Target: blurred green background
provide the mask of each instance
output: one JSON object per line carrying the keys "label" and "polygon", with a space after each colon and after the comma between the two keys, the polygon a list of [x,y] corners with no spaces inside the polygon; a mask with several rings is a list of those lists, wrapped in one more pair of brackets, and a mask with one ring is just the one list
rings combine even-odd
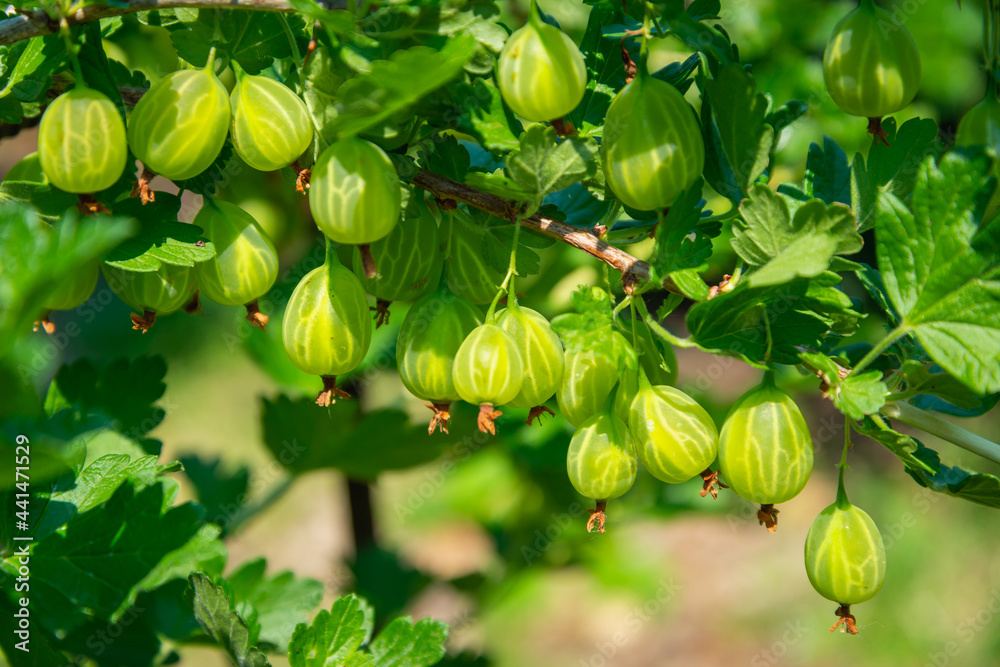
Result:
{"label": "blurred green background", "polygon": [[[607,534],[586,534],[587,503],[570,488],[563,466],[571,429],[560,417],[534,429],[519,427],[523,414],[512,409],[499,424],[500,437],[485,443],[474,438],[436,464],[381,477],[373,489],[375,531],[381,550],[355,555],[345,481],[336,472],[314,472],[292,482],[261,443],[261,397],[315,394],[317,382],[290,370],[279,344],[277,317],[266,334],[248,328],[239,310],[204,302],[202,315],[165,317],[144,337],[131,330],[125,304],[107,298],[91,322],[77,313],[57,313],[53,319],[61,332],[72,318],[85,326],[73,340],[37,334],[19,343],[16,355],[35,370],[33,382],[41,393],[58,365],[86,355],[99,363],[124,355],[162,354],[168,362],[165,422],[151,434],[164,442],[163,460],[192,456],[219,461],[222,478],[248,472],[252,499],[283,490],[276,504],[229,535],[230,569],[257,555],[267,556],[270,571],[289,569],[325,582],[328,599],[357,588],[386,613],[399,609],[452,624],[450,663],[513,666],[768,665],[931,665],[996,666],[1000,660],[1000,535],[997,512],[925,491],[910,480],[895,457],[870,440],[857,437],[847,482],[851,501],[869,511],[885,536],[889,573],[877,598],[855,608],[861,634],[855,638],[828,632],[836,605],[813,593],[801,562],[804,537],[814,516],[834,499],[843,420],[817,392],[815,380],[787,372],[778,383],[796,394],[817,445],[815,474],[803,494],[781,508],[779,531],[773,536],[757,525],[754,508],[725,491],[717,501],[698,497],[700,482],[668,487],[642,472],[632,492],[611,504]],[[801,98],[811,110],[784,134],[771,184],[801,179],[808,145],[830,135],[851,155],[868,150],[864,120],[841,114],[824,91],[821,52],[832,27],[855,3],[794,0],[724,0],[722,22],[774,104]],[[897,119],[919,116],[935,118],[947,143],[960,116],[983,95],[980,2],[909,0],[882,5],[897,10],[921,49],[924,75],[918,100]],[[243,168],[221,194],[254,214],[279,245],[284,272],[323,247],[287,177]],[[737,361],[679,350],[680,388],[698,398],[720,425],[732,401],[759,381],[759,372]],[[560,246],[544,252],[543,274],[518,283],[525,304],[551,316],[566,311],[574,287],[599,280],[599,265],[590,257]],[[366,369],[357,379],[358,398],[366,408],[400,406],[422,422],[430,413],[404,391],[384,353],[402,319],[405,305],[396,304],[390,326],[379,331]],[[116,35],[111,54],[154,80],[175,67],[168,39],[131,22]],[[575,2],[548,0],[539,4],[577,37],[586,23],[586,9]],[[33,130],[0,142],[0,174],[35,146]],[[1000,470],[946,443],[921,435],[951,465],[968,463],[987,473]],[[225,665],[225,659],[209,649],[185,649],[184,666]],[[995,412],[962,425],[989,438],[1000,439],[1000,420]],[[733,267],[724,237],[706,279],[716,282]],[[472,413],[459,411],[452,429],[473,434]],[[654,55],[663,62],[685,56],[667,41]],[[875,340],[883,324],[869,317],[863,335]],[[514,26],[527,4],[506,7]],[[845,290],[864,300],[860,287],[846,281]],[[199,201],[191,199],[185,209],[192,218]],[[682,332],[679,314],[669,324]]]}

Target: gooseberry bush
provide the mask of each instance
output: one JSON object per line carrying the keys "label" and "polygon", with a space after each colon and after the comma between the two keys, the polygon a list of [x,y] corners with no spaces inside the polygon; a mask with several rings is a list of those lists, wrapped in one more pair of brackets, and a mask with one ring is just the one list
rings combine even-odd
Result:
{"label": "gooseberry bush", "polygon": [[[932,119],[894,120],[919,94],[922,64],[906,26],[874,0],[863,0],[837,24],[822,55],[824,93],[872,134],[870,147],[851,158],[829,137],[809,147],[802,181],[780,182],[776,156],[784,135],[818,100],[777,99],[762,89],[720,21],[720,0],[590,1],[588,24],[575,40],[534,3],[506,16],[492,0],[129,2],[17,0],[0,23],[0,120],[16,134],[37,124],[37,150],[14,165],[0,185],[0,371],[3,452],[0,645],[10,665],[155,665],[175,662],[188,644],[216,645],[238,665],[267,665],[276,653],[299,666],[474,664],[446,654],[444,623],[401,616],[414,575],[377,546],[371,526],[356,522],[355,590],[319,611],[324,584],[287,573],[268,575],[261,559],[229,567],[225,538],[274,500],[246,503],[220,521],[219,508],[246,494],[247,478],[229,476],[197,457],[170,461],[150,433],[164,418],[166,360],[153,354],[102,362],[81,358],[48,371],[26,361],[33,344],[80,326],[57,311],[106,320],[110,293],[131,309],[131,336],[156,341],[164,318],[189,318],[207,300],[241,314],[225,325],[285,393],[262,402],[263,441],[292,478],[316,469],[337,469],[349,479],[352,516],[365,518],[370,483],[385,473],[471,453],[483,444],[536,443],[537,473],[593,509],[579,523],[597,539],[621,526],[614,507],[642,474],[691,492],[703,507],[733,496],[755,505],[760,524],[782,541],[778,512],[808,485],[814,466],[814,431],[787,388],[805,382],[842,415],[844,438],[837,495],[807,531],[802,575],[836,607],[837,627],[856,635],[854,608],[879,592],[887,569],[885,545],[871,514],[847,501],[854,436],[886,448],[919,486],[963,500],[1000,508],[1000,478],[947,460],[898,426],[904,423],[999,463],[1000,446],[938,416],[973,417],[993,410],[1000,393],[1000,228],[996,200],[1000,118],[997,88],[1000,7],[988,0],[984,15],[987,97],[962,120],[955,142],[940,138]],[[761,380],[720,419],[678,387],[678,351],[699,351],[761,370]],[[300,242],[284,240],[225,194],[240,172],[278,172],[271,183]],[[108,47],[120,30],[169,39],[177,67],[152,74],[122,63]],[[429,413],[370,407],[370,393],[388,370]],[[544,296],[580,264],[591,270],[559,313]],[[729,262],[724,280],[709,285],[705,272],[721,256]],[[396,593],[363,599],[378,579],[392,579]],[[193,485],[197,501],[178,498],[181,470]],[[102,639],[106,628],[125,629],[123,640]]]}

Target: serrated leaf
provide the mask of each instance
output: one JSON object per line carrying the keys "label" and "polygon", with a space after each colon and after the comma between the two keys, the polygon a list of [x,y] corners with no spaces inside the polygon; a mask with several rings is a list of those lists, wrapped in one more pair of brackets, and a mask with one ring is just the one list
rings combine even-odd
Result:
{"label": "serrated leaf", "polygon": [[338,136],[350,136],[375,126],[421,100],[430,93],[456,78],[477,49],[477,43],[472,36],[463,34],[448,40],[440,52],[424,45],[395,51],[389,60],[372,61],[370,71],[351,79],[339,89],[336,103],[337,115],[330,125],[330,130]]}
{"label": "serrated leaf", "polygon": [[334,667],[345,664],[357,653],[366,639],[365,622],[365,615],[356,596],[348,595],[336,600],[329,611],[321,610],[309,626],[303,623],[296,627],[288,647],[288,656],[291,667]]}
{"label": "serrated leaf", "polygon": [[587,87],[581,102],[571,114],[569,118],[581,135],[598,137],[603,135],[604,121],[608,107],[616,94],[625,84],[624,64],[622,60],[620,43],[602,37],[602,29],[620,14],[602,7],[595,7],[590,13],[586,30],[580,44],[581,50],[584,54],[587,71]]}
{"label": "serrated leaf", "polygon": [[698,271],[707,268],[707,262],[712,252],[712,239],[721,233],[722,223],[703,223],[701,219],[704,203],[701,195],[704,185],[703,179],[698,179],[688,190],[681,194],[670,208],[666,217],[657,225],[654,249],[649,261],[658,281],[670,277],[691,299],[704,300],[708,295],[708,287],[698,275]]}
{"label": "serrated leaf", "polygon": [[161,264],[193,267],[195,263],[209,260],[216,255],[214,244],[202,235],[202,229],[194,225],[178,222],[177,217],[180,207],[180,198],[166,193],[158,193],[156,201],[144,206],[137,198],[130,198],[114,205],[115,215],[130,216],[141,221],[140,231],[105,255],[105,263],[129,271],[147,272],[159,270]]}
{"label": "serrated leaf", "polygon": [[933,120],[914,118],[904,123],[897,133],[895,118],[885,118],[882,124],[888,147],[878,141],[873,142],[866,161],[860,154],[856,154],[852,163],[851,182],[852,208],[858,221],[859,231],[863,232],[875,226],[876,209],[885,194],[891,194],[902,201],[906,201],[912,192],[919,167],[926,157],[940,155],[944,148],[943,143],[937,139],[938,129]]}
{"label": "serrated leaf", "polygon": [[476,78],[471,85],[463,84],[456,86],[456,107],[462,111],[457,120],[457,129],[472,136],[487,150],[497,153],[505,153],[518,147],[518,138],[523,131],[521,123],[511,111],[504,105],[498,88],[489,80]]}
{"label": "serrated leaf", "polygon": [[269,663],[265,655],[250,643],[250,632],[246,622],[232,607],[231,602],[221,587],[214,584],[207,575],[195,572],[188,578],[194,591],[194,610],[195,616],[205,632],[223,647],[238,667],[269,667]]}
{"label": "serrated leaf", "polygon": [[824,135],[822,147],[815,143],[810,144],[806,165],[805,192],[811,198],[816,198],[828,204],[840,203],[846,206],[851,206],[851,170],[847,162],[846,154],[835,141]]}
{"label": "serrated leaf", "polygon": [[[273,12],[234,11],[220,13],[210,9],[198,10],[198,21],[180,24],[185,28],[171,32],[171,40],[179,56],[193,65],[201,68],[206,64],[209,52],[213,45],[250,74],[258,74],[275,60],[291,56],[291,47],[281,19],[288,21],[294,34],[302,31],[302,20],[293,15],[281,16]],[[222,39],[214,39],[217,24]]]}
{"label": "serrated leaf", "polygon": [[532,125],[522,136],[518,148],[509,154],[506,165],[507,175],[523,189],[534,194],[535,200],[540,202],[548,193],[563,189],[593,175],[597,168],[598,143],[593,139],[574,136],[557,141],[557,136],[554,128],[541,125]]}
{"label": "serrated leaf", "polygon": [[876,225],[877,252],[887,294],[902,319],[901,327],[907,332],[912,332],[933,360],[976,392],[983,393],[1000,391],[1000,256],[988,249],[1000,242],[1000,226],[978,227],[976,223],[990,193],[981,187],[988,176],[989,164],[984,158],[970,160],[956,154],[947,154],[938,167],[930,157],[921,166],[912,198],[912,213],[895,195],[885,194],[879,202]]}
{"label": "serrated leaf", "polygon": [[200,509],[190,503],[170,508],[162,484],[155,484],[138,491],[129,483],[120,485],[107,502],[71,519],[63,532],[53,533],[35,543],[32,553],[32,602],[39,621],[52,631],[68,631],[85,621],[85,617],[72,613],[73,609],[83,607],[111,620],[131,602],[136,592],[135,587],[166,554],[184,545],[197,531],[201,516]]}
{"label": "serrated leaf", "polygon": [[198,501],[206,510],[206,520],[219,526],[225,532],[230,524],[240,516],[246,505],[246,495],[249,483],[249,470],[245,467],[240,467],[233,471],[227,470],[219,459],[206,459],[193,455],[180,458],[186,476],[195,487]]}
{"label": "serrated leaf", "polygon": [[257,645],[262,648],[283,649],[288,645],[295,627],[309,616],[322,599],[323,584],[313,579],[296,577],[292,572],[282,572],[269,577],[265,574],[266,560],[259,558],[247,562],[226,577],[234,606],[237,611],[252,609],[259,628],[257,636]]}
{"label": "serrated leaf", "polygon": [[672,17],[665,14],[663,20],[664,27],[669,27],[670,32],[693,50],[702,52],[725,66],[736,65],[733,46],[728,38],[718,30],[700,22],[690,14],[682,13]]}
{"label": "serrated leaf", "polygon": [[781,133],[808,111],[809,105],[799,100],[790,100],[784,104],[768,112],[764,119],[765,124],[770,125],[774,132],[774,141],[772,147],[772,152],[776,149]]}
{"label": "serrated leaf", "polygon": [[429,667],[439,662],[444,655],[447,636],[447,625],[430,619],[423,619],[414,624],[411,619],[404,617],[394,620],[380,632],[371,644],[369,649],[374,659],[374,663],[380,667]]}
{"label": "serrated leaf", "polygon": [[840,411],[848,417],[855,420],[861,419],[865,415],[877,413],[885,403],[885,398],[888,391],[880,371],[875,370],[856,375],[852,374],[835,384],[831,392],[834,404]]}
{"label": "serrated leaf", "polygon": [[796,205],[793,211],[788,199],[764,185],[756,185],[740,206],[740,216],[734,221],[732,245],[737,254],[751,265],[761,267],[749,276],[751,286],[777,285],[798,277],[811,278],[819,275],[828,269],[834,256],[838,254],[853,254],[859,251],[864,243],[856,231],[853,215],[845,205],[828,205],[817,199]]}
{"label": "serrated leaf", "polygon": [[42,222],[33,210],[25,206],[0,202],[0,277],[0,352],[0,357],[5,356],[19,337],[30,331],[30,323],[39,317],[42,304],[57,288],[62,281],[94,260],[132,233],[134,226],[128,219],[105,216],[96,216],[79,221],[72,210],[54,227]]}
{"label": "serrated leaf", "polygon": [[[703,104],[702,121],[707,144],[718,142],[725,155],[726,163],[740,192],[745,192],[767,166],[774,136],[774,129],[765,122],[768,108],[768,100],[763,94],[757,93],[754,78],[740,65],[734,64],[720,68],[715,78],[706,81],[704,95],[710,103],[706,108]],[[719,159],[718,151],[709,151],[705,158]],[[731,198],[731,192],[722,193]]]}
{"label": "serrated leaf", "polygon": [[139,440],[159,424],[165,416],[164,410],[154,405],[162,396],[166,387],[163,381],[166,374],[166,364],[161,356],[141,356],[130,360],[120,358],[112,361],[99,370],[88,359],[80,359],[59,369],[50,387],[46,402],[46,408],[49,414],[68,407],[85,413],[106,415],[114,420],[118,431]]}
{"label": "serrated leaf", "polygon": [[575,312],[562,314],[553,319],[551,323],[563,343],[565,349],[570,352],[585,349],[601,349],[606,351],[618,361],[620,367],[634,367],[637,355],[627,340],[614,325],[613,307],[610,295],[603,288],[581,286],[572,297]]}
{"label": "serrated leaf", "polygon": [[23,117],[37,116],[44,101],[44,96],[51,86],[51,76],[63,68],[66,62],[65,41],[58,35],[50,35],[42,37],[36,37],[16,44],[0,46],[0,120],[19,125]]}
{"label": "serrated leaf", "polygon": [[426,166],[429,171],[446,177],[459,182],[463,181],[469,169],[471,161],[468,149],[457,141],[453,135],[447,135],[435,143],[433,152],[426,156]]}
{"label": "serrated leaf", "polygon": [[[425,425],[412,424],[404,413],[394,410],[380,410],[361,415],[356,401],[341,400],[326,410],[317,410],[314,401],[304,399],[294,400],[279,395],[273,402],[263,398],[262,419],[265,445],[289,471],[298,474],[314,469],[335,468],[352,478],[373,480],[381,471],[403,469],[432,461],[461,438],[457,435],[440,434],[437,438],[428,438]],[[389,440],[377,434],[391,432],[395,436]]]}
{"label": "serrated leaf", "polygon": [[108,454],[97,459],[76,476],[70,488],[45,494],[43,509],[32,517],[35,521],[31,532],[35,539],[40,539],[60,528],[75,516],[106,502],[123,483],[130,482],[138,491],[155,482],[161,472],[156,456],[147,456],[133,460],[130,456],[122,454]]}
{"label": "serrated leaf", "polygon": [[[820,347],[823,339],[830,332],[847,329],[859,316],[852,308],[850,299],[835,287],[841,280],[835,274],[827,273],[812,279],[797,279],[785,284],[763,287],[754,287],[742,282],[734,289],[692,306],[687,315],[687,325],[694,341],[704,350],[736,357],[757,365],[768,362],[798,364],[799,346]],[[771,337],[770,357],[768,357],[768,329]]]}

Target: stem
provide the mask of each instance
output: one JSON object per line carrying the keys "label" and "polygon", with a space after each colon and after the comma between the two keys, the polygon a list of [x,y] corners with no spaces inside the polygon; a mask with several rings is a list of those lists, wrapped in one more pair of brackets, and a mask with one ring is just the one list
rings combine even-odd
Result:
{"label": "stem", "polygon": [[373,515],[371,500],[371,489],[367,482],[351,479],[347,479],[348,487],[352,532],[354,538],[356,554],[375,544]]}
{"label": "stem", "polygon": [[852,376],[858,374],[886,350],[890,346],[909,333],[909,326],[902,324],[891,331],[864,356],[854,367],[851,372]]}
{"label": "stem", "polygon": [[660,325],[649,313],[646,305],[644,299],[640,298],[637,301],[637,306],[640,314],[643,320],[652,332],[676,347],[687,348],[697,347],[697,344],[689,339],[680,338],[675,336]]}
{"label": "stem", "polygon": [[836,505],[845,510],[850,504],[846,494],[844,479],[845,472],[848,468],[847,461],[847,457],[848,451],[851,447],[851,423],[845,416],[844,425],[844,432],[845,440],[841,459],[838,465],[839,469],[839,478]]}
{"label": "stem", "polygon": [[[294,12],[294,6],[287,0],[131,0],[124,6],[87,5],[69,13],[64,17],[69,26],[92,22],[105,18],[121,16],[149,10],[181,8],[217,8],[280,12]],[[52,21],[44,9],[40,8],[17,16],[0,20],[0,45],[9,44],[39,36],[53,34],[60,29],[58,22]],[[347,7],[347,0],[328,0],[323,6],[329,9],[341,10]]]}
{"label": "stem", "polygon": [[282,14],[279,14],[278,16],[284,32],[289,42],[292,56],[297,68],[301,68],[302,64],[302,58],[298,46],[286,17]]}
{"label": "stem", "polygon": [[991,461],[1000,464],[1000,445],[954,424],[905,402],[887,403],[881,410],[881,414],[898,420],[941,438]]}
{"label": "stem", "polygon": [[[521,223],[524,227],[561,241],[588,253],[621,272],[626,285],[650,282],[650,269],[647,263],[601,240],[588,230],[582,230],[545,215],[536,214],[521,218]],[[511,219],[513,213],[520,209],[520,203],[482,191],[425,170],[419,170],[412,180],[413,184],[440,199],[450,199],[493,214],[503,219]],[[662,288],[683,296],[683,292],[668,278],[662,283]]]}
{"label": "stem", "polygon": [[512,290],[515,274],[516,276],[516,258],[519,240],[519,234],[522,216],[518,215],[515,221],[515,227],[508,271],[502,283],[487,312],[485,321],[491,324],[494,320],[494,314],[500,298],[505,293],[509,295]]}
{"label": "stem", "polygon": [[77,46],[73,39],[69,24],[64,17],[61,17],[60,24],[60,32],[65,44],[67,53],[69,54],[76,81],[76,85],[83,88],[87,87],[85,80],[83,76],[82,68],[79,62]]}

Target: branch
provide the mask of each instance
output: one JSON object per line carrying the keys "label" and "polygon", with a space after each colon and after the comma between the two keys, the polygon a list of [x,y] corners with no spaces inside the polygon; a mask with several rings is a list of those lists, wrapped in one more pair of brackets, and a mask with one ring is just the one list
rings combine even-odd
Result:
{"label": "branch", "polygon": [[[287,0],[133,0],[124,6],[88,5],[66,17],[70,26],[91,22],[104,18],[120,16],[147,10],[183,8],[208,8],[241,9],[263,11],[292,12],[294,8]],[[38,36],[56,33],[59,28],[59,22],[40,8],[0,21],[0,45],[8,44]],[[324,4],[331,9],[345,9],[347,0],[332,0]]]}
{"label": "branch", "polygon": [[[537,214],[529,218],[522,219],[523,226],[559,240],[584,251],[622,272],[626,292],[631,293],[634,285],[650,281],[650,268],[648,264],[605,242],[589,230],[583,230],[546,216]],[[461,202],[492,214],[503,219],[512,220],[521,206],[518,202],[487,193],[425,170],[420,170],[412,180],[413,184],[429,192],[439,199]],[[663,289],[683,295],[675,284],[669,279],[662,284]]]}
{"label": "branch", "polygon": [[1000,445],[941,418],[918,408],[906,402],[887,403],[880,412],[886,416],[905,423],[948,441],[964,449],[996,463],[1000,463]]}

